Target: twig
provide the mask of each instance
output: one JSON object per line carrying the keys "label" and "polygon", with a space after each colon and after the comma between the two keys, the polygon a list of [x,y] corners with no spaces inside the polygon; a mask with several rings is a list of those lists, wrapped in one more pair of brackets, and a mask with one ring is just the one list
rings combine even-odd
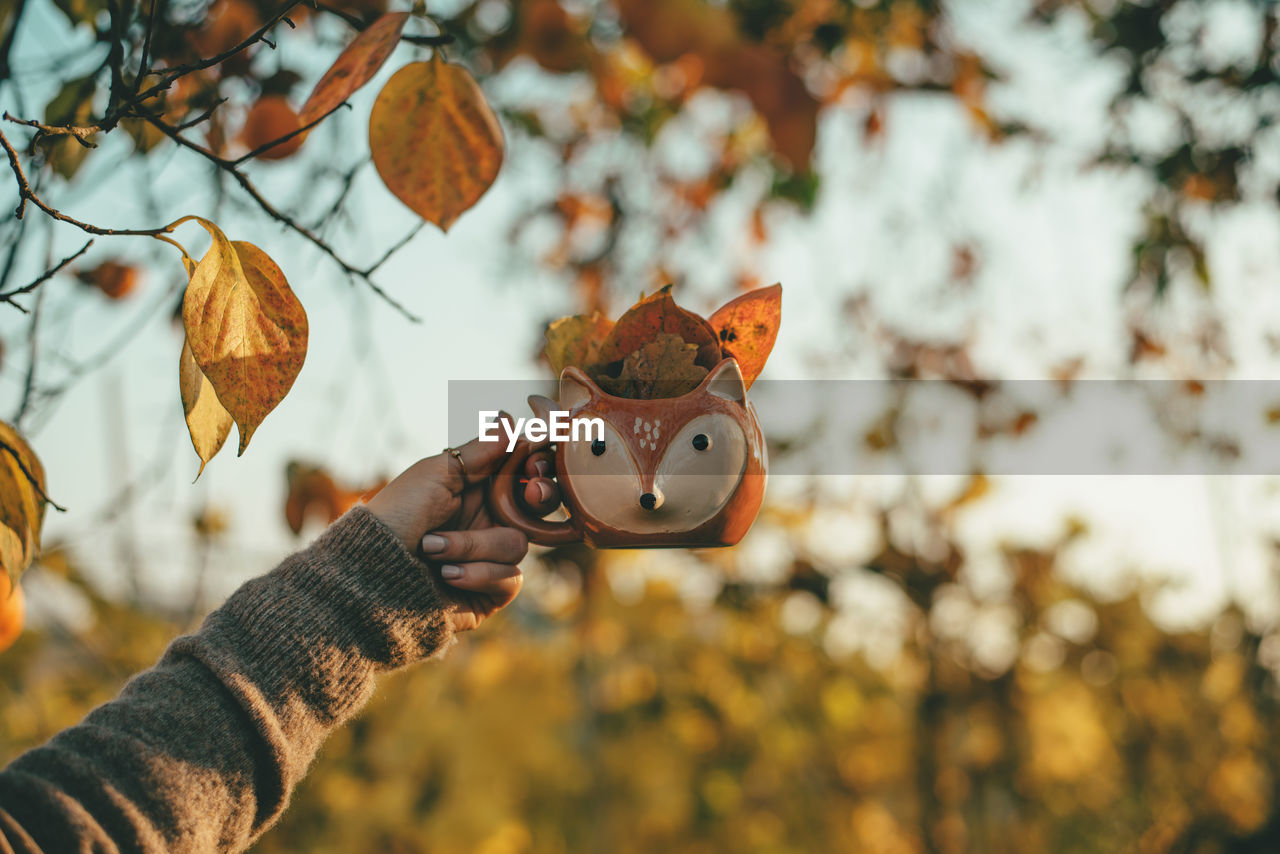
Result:
{"label": "twig", "polygon": [[198,116],[175,126],[176,130],[180,131],[188,129],[209,119],[217,108],[227,101],[227,98],[223,97],[217,99],[214,103]]}
{"label": "twig", "polygon": [[158,82],[118,104],[104,116],[97,126],[104,132],[114,128],[121,118],[128,116],[131,110],[146,101],[159,92],[166,90],[179,78],[188,74],[217,65],[262,40],[264,35],[281,20],[285,20],[289,12],[303,0],[288,0],[281,8],[267,19],[261,27],[238,44],[212,57],[195,62],[171,67],[156,72],[162,79]]}
{"label": "twig", "polygon": [[20,453],[0,438],[0,449],[10,454],[19,468],[42,500],[60,512],[66,512],[66,508],[51,499],[21,458]]}
{"label": "twig", "polygon": [[51,125],[16,117],[5,111],[3,115],[4,119],[11,122],[36,129],[38,132],[32,140],[33,145],[42,135],[65,135],[73,137],[83,147],[91,149],[97,147],[97,143],[89,141],[88,137],[101,132],[97,126]]}
{"label": "twig", "polygon": [[362,275],[369,276],[375,272],[396,253],[411,241],[426,226],[426,220],[422,220],[413,227],[407,234],[394,244],[372,265],[362,272]]}
{"label": "twig", "polygon": [[275,147],[301,134],[305,133],[323,121],[338,109],[344,107],[350,109],[350,103],[342,102],[318,118],[274,140],[264,144],[231,162],[233,166],[238,166],[262,153]]}
{"label": "twig", "polygon": [[39,352],[39,325],[42,313],[45,291],[40,291],[36,298],[35,306],[32,313],[28,341],[29,356],[28,367],[24,383],[23,394],[13,423],[16,427],[21,428],[24,419],[30,408],[35,388],[35,378]]}
{"label": "twig", "polygon": [[[357,31],[364,31],[373,23],[343,10],[320,2],[312,2],[308,4],[318,10],[338,17]],[[412,44],[435,47],[451,44],[456,40],[452,34],[442,33],[434,36],[422,35],[401,35],[400,40]]]}
{"label": "twig", "polygon": [[14,301],[14,297],[31,292],[55,275],[68,265],[86,252],[93,244],[95,240],[89,239],[78,251],[63,259],[55,266],[44,273],[28,285],[5,292],[0,293],[0,301],[9,303],[24,313],[28,313],[26,309]]}
{"label": "twig", "polygon": [[109,17],[111,44],[105,61],[110,70],[111,78],[109,93],[108,112],[113,112],[120,100],[125,94],[125,86],[123,78],[124,46],[124,35],[119,0],[106,0]]}
{"label": "twig", "polygon": [[16,221],[16,233],[6,255],[3,267],[0,267],[0,287],[7,285],[16,263],[18,252],[22,244],[22,240],[26,229],[27,219]]}
{"label": "twig", "polygon": [[356,266],[346,260],[323,239],[289,215],[279,210],[266,199],[244,173],[237,167],[236,162],[222,157],[210,150],[186,138],[165,121],[149,111],[144,111],[142,117],[179,145],[196,152],[235,179],[242,189],[254,200],[262,211],[309,241],[339,265],[348,275],[363,280],[370,289],[405,317],[415,323],[421,320],[374,282],[370,278],[370,271]]}
{"label": "twig", "polygon": [[355,179],[362,168],[369,160],[365,159],[359,161],[342,175],[341,181],[342,185],[340,190],[330,207],[315,222],[312,228],[316,230],[322,230],[341,209],[354,185]]}
{"label": "twig", "polygon": [[15,216],[20,219],[24,216],[26,203],[29,201],[52,219],[73,225],[87,233],[103,236],[153,236],[168,233],[167,227],[148,229],[107,229],[81,221],[66,215],[48,205],[33,192],[19,162],[17,153],[5,135],[0,130],[0,145],[6,152],[18,186],[19,202],[15,210]]}
{"label": "twig", "polygon": [[148,68],[150,49],[157,16],[163,0],[151,0],[146,31],[140,51],[138,67],[133,88],[133,94],[136,95],[140,89]]}

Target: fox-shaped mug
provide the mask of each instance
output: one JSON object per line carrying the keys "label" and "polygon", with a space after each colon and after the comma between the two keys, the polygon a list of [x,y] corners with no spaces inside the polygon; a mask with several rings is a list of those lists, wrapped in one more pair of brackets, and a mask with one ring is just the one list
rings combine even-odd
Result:
{"label": "fox-shaped mug", "polygon": [[597,548],[664,548],[733,546],[746,534],[761,508],[767,475],[767,447],[736,359],[724,358],[695,389],[679,397],[646,399],[623,398],[606,393],[581,369],[567,366],[560,376],[558,402],[537,394],[528,398],[535,415],[546,420],[552,410],[568,411],[570,418],[598,418],[604,423],[604,435],[556,443],[555,473],[569,519],[554,522],[529,515],[516,493],[527,456],[545,446],[522,439],[489,485],[488,502],[492,515],[503,524],[523,531],[532,542],[550,546],[583,541]]}

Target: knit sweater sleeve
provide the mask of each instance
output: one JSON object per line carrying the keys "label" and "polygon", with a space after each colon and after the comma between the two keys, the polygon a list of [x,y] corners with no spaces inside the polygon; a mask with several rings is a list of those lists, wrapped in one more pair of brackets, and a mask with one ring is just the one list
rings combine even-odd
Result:
{"label": "knit sweater sleeve", "polygon": [[227,852],[244,850],[278,819],[327,734],[354,715],[370,699],[375,675],[439,653],[452,643],[440,584],[377,518],[360,506],[333,524],[312,546],[292,556],[268,574],[244,584],[192,634],[175,639],[154,667],[133,677],[114,700],[95,709],[81,723],[19,757],[0,773],[0,852]]}

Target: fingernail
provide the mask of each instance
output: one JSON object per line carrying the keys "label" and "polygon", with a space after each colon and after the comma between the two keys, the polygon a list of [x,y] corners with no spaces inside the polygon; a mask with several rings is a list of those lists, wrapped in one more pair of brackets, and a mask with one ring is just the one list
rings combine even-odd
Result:
{"label": "fingernail", "polygon": [[536,485],[540,502],[548,502],[552,497],[552,491],[551,487],[544,483],[537,483]]}
{"label": "fingernail", "polygon": [[441,576],[447,579],[459,579],[465,574],[461,567],[454,565],[446,565],[441,567]]}
{"label": "fingernail", "polygon": [[448,546],[448,540],[441,536],[434,534],[428,534],[423,537],[421,545],[423,552],[429,554],[434,554],[444,551]]}
{"label": "fingernail", "polygon": [[539,477],[546,477],[549,475],[550,467],[548,461],[539,459],[535,461],[534,466],[536,472]]}

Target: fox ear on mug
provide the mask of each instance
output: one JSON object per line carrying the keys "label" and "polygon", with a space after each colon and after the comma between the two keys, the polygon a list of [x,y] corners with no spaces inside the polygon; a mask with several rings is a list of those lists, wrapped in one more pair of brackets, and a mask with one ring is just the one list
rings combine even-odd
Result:
{"label": "fox ear on mug", "polygon": [[580,369],[574,366],[569,366],[562,371],[559,387],[559,407],[566,410],[572,410],[583,404],[587,403],[594,395],[596,387],[590,378]]}
{"label": "fox ear on mug", "polygon": [[558,404],[553,400],[543,395],[535,394],[527,397],[527,402],[535,417],[548,422],[551,420],[551,411],[558,409]]}
{"label": "fox ear on mug", "polygon": [[709,393],[728,400],[743,403],[746,399],[746,387],[740,368],[736,360],[731,358],[725,358],[717,365],[703,382],[703,386]]}

